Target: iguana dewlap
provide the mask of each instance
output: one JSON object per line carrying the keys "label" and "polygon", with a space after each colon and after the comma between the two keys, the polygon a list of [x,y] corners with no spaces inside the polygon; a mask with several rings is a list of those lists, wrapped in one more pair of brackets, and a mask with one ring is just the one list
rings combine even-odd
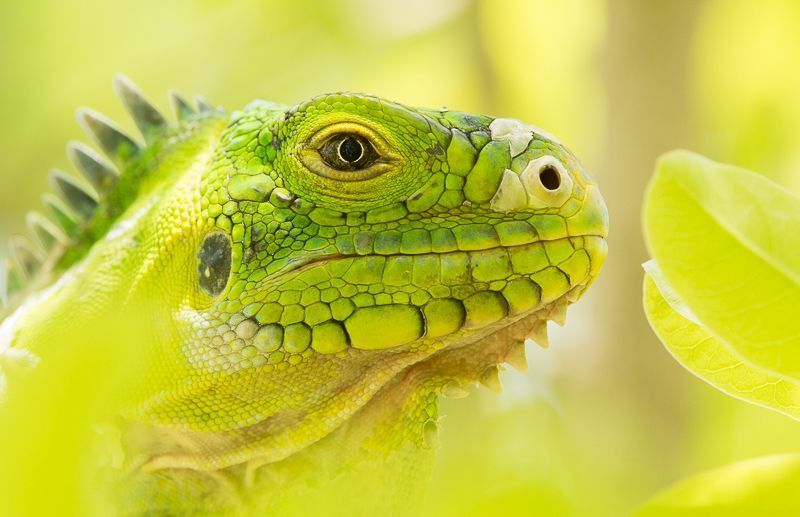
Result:
{"label": "iguana dewlap", "polygon": [[499,362],[524,366],[524,340],[529,337],[546,346],[546,320],[563,324],[567,305],[577,300],[596,277],[606,255],[607,211],[596,184],[569,150],[547,133],[516,120],[409,107],[367,94],[325,94],[293,107],[260,101],[228,114],[199,100],[197,109],[173,94],[177,122],[167,121],[125,77],[114,85],[144,137],[136,140],[93,111],[80,110],[79,120],[104,157],[79,142],[68,145],[69,156],[85,179],[54,171],[51,178],[58,195],[43,198],[51,218],[33,213],[28,220],[33,239],[14,237],[0,291],[7,309],[0,311],[0,368],[37,368],[51,348],[101,331],[104,344],[142,347],[133,384],[120,387],[118,412],[109,420],[120,431],[122,456],[109,471],[123,513],[182,514],[295,510],[321,507],[333,495],[366,511],[395,497],[401,509],[419,494],[418,472],[424,472],[435,442],[439,394],[459,395],[475,380],[496,387]]}

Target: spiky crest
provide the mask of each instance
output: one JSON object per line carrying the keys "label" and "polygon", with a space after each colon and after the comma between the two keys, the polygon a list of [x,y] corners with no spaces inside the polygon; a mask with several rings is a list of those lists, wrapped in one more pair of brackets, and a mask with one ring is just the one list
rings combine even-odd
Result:
{"label": "spiky crest", "polygon": [[196,110],[177,92],[172,89],[169,93],[170,102],[176,114],[176,116],[179,122],[186,120],[196,114]]}
{"label": "spiky crest", "polygon": [[108,193],[117,181],[119,174],[117,170],[112,166],[108,164],[96,153],[89,147],[81,142],[74,141],[67,144],[67,154],[73,164],[83,175],[89,182],[97,193],[102,196]]}
{"label": "spiky crest", "polygon": [[[111,210],[116,186],[124,175],[135,167],[139,158],[146,154],[149,148],[166,134],[196,120],[220,116],[222,110],[213,108],[202,96],[196,96],[197,110],[176,91],[169,91],[169,98],[178,122],[169,122],[131,80],[120,74],[113,79],[113,88],[142,134],[144,146],[125,133],[106,117],[88,108],[80,108],[76,114],[79,123],[89,138],[96,144],[108,161],[88,145],[78,141],[68,142],[67,155],[77,171],[82,175],[85,181],[63,171],[53,170],[48,174],[54,193],[44,193],[42,201],[50,218],[38,212],[30,212],[26,219],[30,237],[15,235],[10,238],[8,247],[10,254],[8,258],[0,257],[0,309],[15,305],[15,300],[23,298],[29,289],[39,288],[60,273],[59,262],[69,250],[81,245],[92,244],[97,237],[86,235],[101,207],[104,215],[121,213],[121,209]],[[37,281],[40,276],[48,278]]]}

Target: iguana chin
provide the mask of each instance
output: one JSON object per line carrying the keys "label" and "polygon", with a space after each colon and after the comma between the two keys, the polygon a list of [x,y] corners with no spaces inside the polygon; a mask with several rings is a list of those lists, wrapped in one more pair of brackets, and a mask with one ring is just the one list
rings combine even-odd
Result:
{"label": "iguana chin", "polygon": [[57,170],[50,177],[60,197],[44,196],[53,220],[34,213],[27,219],[35,241],[14,236],[3,282],[4,317],[0,333],[7,397],[14,397],[12,369],[38,368],[58,344],[94,339],[109,347],[138,347],[131,384],[117,387],[119,404],[108,420],[119,435],[119,455],[103,474],[110,482],[109,495],[123,514],[252,514],[409,512],[421,495],[436,442],[439,395],[460,396],[475,381],[498,388],[498,364],[505,362],[525,369],[524,340],[529,337],[545,346],[547,320],[563,324],[567,305],[578,299],[595,278],[606,255],[607,211],[594,180],[567,149],[547,133],[518,121],[443,110],[416,109],[365,94],[339,93],[319,96],[294,107],[259,101],[229,115],[199,99],[196,109],[175,93],[172,97],[178,121],[169,123],[126,78],[118,77],[113,84],[144,137],[140,143],[94,111],[80,110],[77,118],[106,158],[81,143],[70,143],[67,153],[89,184]]}

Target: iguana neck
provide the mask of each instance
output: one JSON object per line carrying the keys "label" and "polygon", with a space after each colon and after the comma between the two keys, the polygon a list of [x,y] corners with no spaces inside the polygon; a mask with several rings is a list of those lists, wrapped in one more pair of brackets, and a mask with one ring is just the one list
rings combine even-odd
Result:
{"label": "iguana neck", "polygon": [[[438,443],[438,405],[440,396],[466,396],[466,388],[479,380],[486,370],[503,361],[520,344],[519,339],[541,320],[535,315],[520,320],[507,327],[489,329],[461,347],[442,350],[428,358],[403,369],[380,389],[367,403],[325,436],[277,461],[272,461],[268,454],[222,468],[203,470],[176,467],[158,468],[147,467],[147,453],[135,449],[153,443],[152,431],[135,424],[128,429],[126,448],[129,455],[128,470],[121,485],[125,498],[133,502],[141,500],[140,494],[152,493],[152,483],[159,482],[159,493],[165,493],[164,507],[173,509],[178,493],[191,506],[184,510],[190,512],[262,511],[269,514],[290,515],[308,515],[322,510],[327,515],[335,508],[346,508],[359,514],[385,513],[387,507],[398,515],[413,514],[422,499]],[[196,434],[164,434],[161,428],[156,439],[163,447],[166,441],[178,448],[194,447]]]}

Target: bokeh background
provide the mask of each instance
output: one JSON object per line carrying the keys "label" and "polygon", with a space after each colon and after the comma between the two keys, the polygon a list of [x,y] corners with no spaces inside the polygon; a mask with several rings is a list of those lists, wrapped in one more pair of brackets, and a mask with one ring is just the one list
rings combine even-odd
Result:
{"label": "bokeh background", "polygon": [[783,416],[733,400],[692,377],[673,360],[650,331],[641,308],[641,264],[647,257],[640,230],[640,200],[658,154],[682,146],[766,174],[800,193],[800,2],[793,0],[485,0],[355,0],[305,1],[139,0],[135,2],[0,0],[0,238],[22,230],[25,211],[38,206],[48,167],[69,168],[63,150],[66,140],[82,137],[72,115],[77,106],[90,105],[133,129],[110,90],[110,78],[120,70],[131,76],[165,111],[167,89],[204,93],[212,102],[233,110],[258,97],[292,104],[319,93],[337,90],[368,91],[412,105],[453,108],[527,120],[560,136],[597,176],[611,213],[610,256],[596,286],[570,311],[568,327],[552,329],[549,351],[529,345],[530,373],[505,372],[505,394],[497,395],[478,388],[468,399],[444,402],[441,446],[425,508],[427,515],[479,515],[614,516],[628,513],[661,488],[691,473],[762,454],[800,450],[796,424]]}

